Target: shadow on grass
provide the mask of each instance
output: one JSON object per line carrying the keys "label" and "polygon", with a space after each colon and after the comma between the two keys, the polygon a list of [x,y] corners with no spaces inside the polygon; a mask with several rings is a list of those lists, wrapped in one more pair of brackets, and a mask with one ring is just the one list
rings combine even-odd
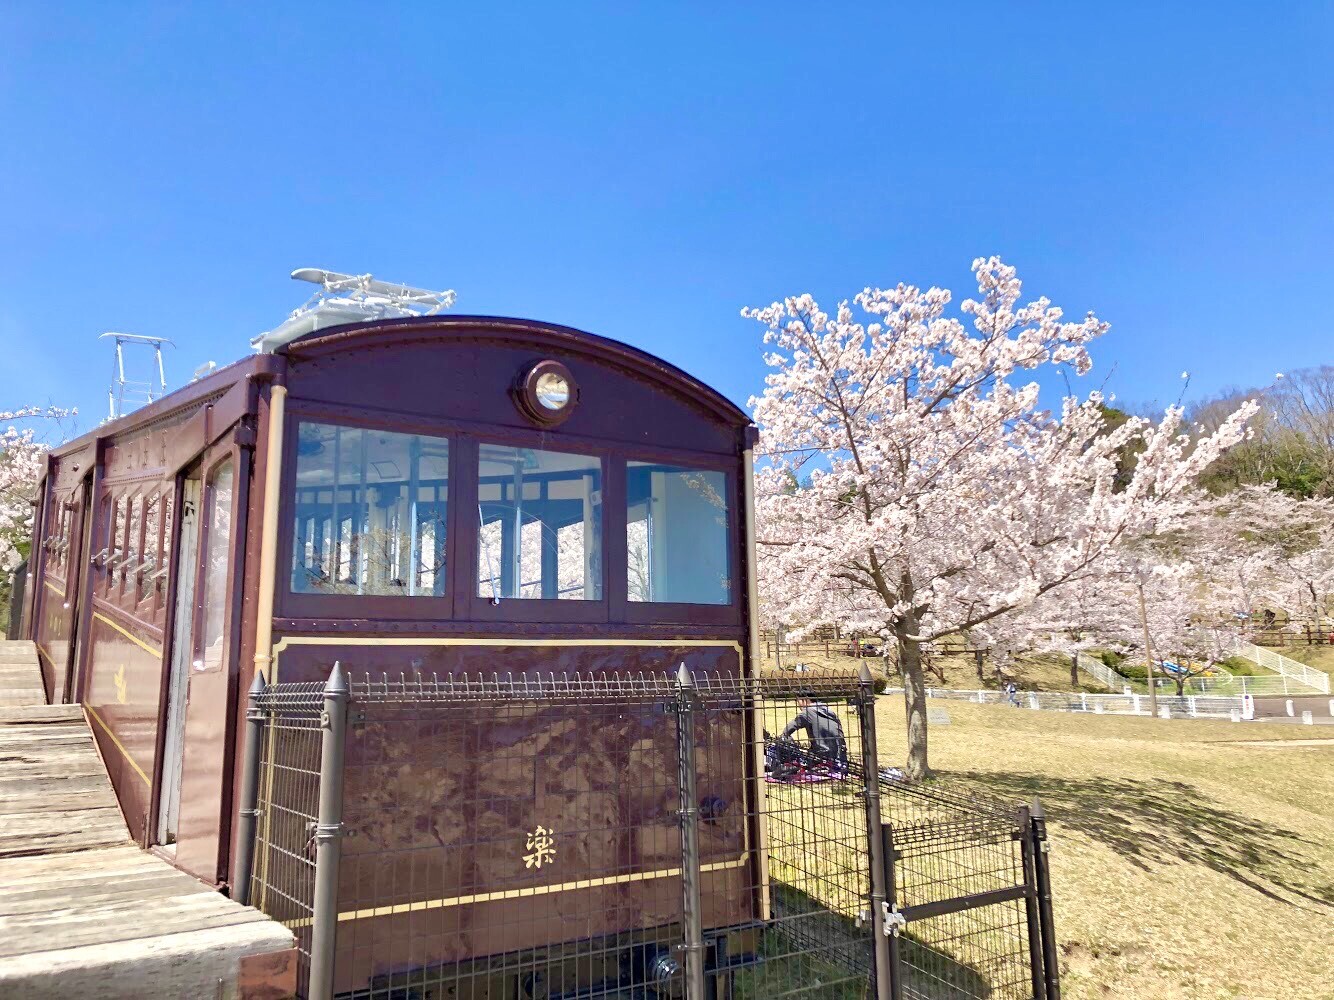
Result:
{"label": "shadow on grass", "polygon": [[1150,861],[1198,864],[1226,876],[1267,897],[1290,905],[1301,906],[1275,889],[1314,903],[1334,907],[1334,884],[1318,885],[1300,878],[1303,872],[1317,873],[1319,862],[1310,854],[1310,845],[1299,835],[1258,818],[1230,811],[1192,786],[1180,782],[1093,778],[1075,780],[975,772],[956,772],[952,775],[1002,798],[1027,802],[1039,796],[1050,821],[1076,829],[1112,849],[1141,870],[1150,870]]}

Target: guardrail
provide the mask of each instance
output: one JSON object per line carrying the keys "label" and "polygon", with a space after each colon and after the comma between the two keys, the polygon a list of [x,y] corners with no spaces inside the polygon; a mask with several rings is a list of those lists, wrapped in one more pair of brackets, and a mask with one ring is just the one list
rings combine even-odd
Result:
{"label": "guardrail", "polygon": [[[1329,675],[1271,650],[1253,644],[1228,633],[1219,633],[1219,645],[1225,650],[1248,659],[1290,680],[1322,693],[1329,694],[1331,690]],[[1291,693],[1286,688],[1282,691],[1254,691],[1249,693]]]}
{"label": "guardrail", "polygon": [[1111,691],[1119,692],[1130,685],[1130,680],[1123,675],[1109,667],[1103,662],[1082,651],[1076,654],[1077,666]]}
{"label": "guardrail", "polygon": [[[988,690],[968,690],[927,688],[927,698],[963,701],[981,704],[1012,704],[1017,707],[1039,710],[1151,716],[1150,699],[1147,694],[1111,695],[1052,692],[1017,692],[1013,698],[1003,692]],[[1236,721],[1253,718],[1254,708],[1250,698],[1190,695],[1182,696],[1159,694],[1156,700],[1160,718],[1218,718]]]}

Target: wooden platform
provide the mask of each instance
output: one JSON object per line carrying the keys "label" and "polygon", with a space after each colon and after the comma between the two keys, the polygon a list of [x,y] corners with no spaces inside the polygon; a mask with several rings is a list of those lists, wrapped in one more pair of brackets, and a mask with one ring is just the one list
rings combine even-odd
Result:
{"label": "wooden platform", "polygon": [[44,705],[46,700],[39,667],[37,665],[37,653],[35,645],[30,641],[0,640],[0,706]]}
{"label": "wooden platform", "polygon": [[[140,1000],[191,998],[275,998],[289,996],[296,977],[292,933],[255,910],[236,903],[132,843],[81,707],[30,704],[16,655],[0,661],[7,683],[0,695],[0,998],[122,998]],[[35,653],[26,668],[38,677]]]}

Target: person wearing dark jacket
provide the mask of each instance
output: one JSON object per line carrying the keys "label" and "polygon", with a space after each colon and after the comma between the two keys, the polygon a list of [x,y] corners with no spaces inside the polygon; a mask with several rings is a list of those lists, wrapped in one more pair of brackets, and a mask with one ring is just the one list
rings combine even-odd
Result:
{"label": "person wearing dark jacket", "polygon": [[819,764],[833,765],[841,771],[846,771],[848,764],[847,743],[841,722],[837,716],[828,706],[809,697],[804,697],[797,700],[801,710],[784,729],[775,744],[774,750],[780,753],[782,749],[796,747],[792,737],[799,730],[805,730],[809,741],[809,752]]}

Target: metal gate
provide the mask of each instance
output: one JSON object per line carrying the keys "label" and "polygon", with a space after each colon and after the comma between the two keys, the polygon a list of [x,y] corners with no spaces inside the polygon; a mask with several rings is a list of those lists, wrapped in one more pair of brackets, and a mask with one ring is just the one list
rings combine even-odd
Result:
{"label": "metal gate", "polygon": [[989,804],[906,786],[878,766],[871,678],[804,676],[757,680],[679,672],[677,676],[345,677],[336,665],[328,684],[256,685],[251,694],[236,893],[295,930],[301,955],[300,996],[353,1000],[580,1000],[592,997],[709,1000],[1058,997],[1044,976],[1038,828]]}

